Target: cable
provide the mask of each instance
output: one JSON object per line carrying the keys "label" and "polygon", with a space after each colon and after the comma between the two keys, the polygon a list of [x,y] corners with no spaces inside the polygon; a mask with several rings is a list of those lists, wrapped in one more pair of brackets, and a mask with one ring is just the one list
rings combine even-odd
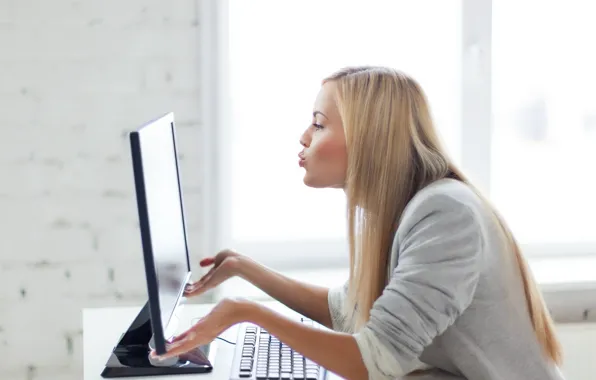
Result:
{"label": "cable", "polygon": [[232,345],[236,345],[236,343],[230,341],[218,336],[218,337],[215,338],[218,339],[219,339],[223,341]]}

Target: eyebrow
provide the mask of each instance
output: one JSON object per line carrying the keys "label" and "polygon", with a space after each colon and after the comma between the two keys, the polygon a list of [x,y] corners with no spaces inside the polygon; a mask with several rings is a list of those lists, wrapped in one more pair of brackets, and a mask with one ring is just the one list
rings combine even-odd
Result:
{"label": "eyebrow", "polygon": [[326,115],[319,111],[314,111],[313,113],[313,117],[316,117],[317,114],[319,114],[326,118],[327,119],[329,119]]}

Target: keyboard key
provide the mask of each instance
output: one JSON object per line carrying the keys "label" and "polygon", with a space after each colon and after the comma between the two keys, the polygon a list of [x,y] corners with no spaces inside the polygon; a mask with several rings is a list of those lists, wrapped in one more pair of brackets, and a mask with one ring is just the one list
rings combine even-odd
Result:
{"label": "keyboard key", "polygon": [[239,375],[239,377],[243,378],[247,378],[251,377],[251,373],[249,372],[245,372],[241,371]]}
{"label": "keyboard key", "polygon": [[282,373],[281,375],[281,379],[291,379],[291,374],[289,373]]}

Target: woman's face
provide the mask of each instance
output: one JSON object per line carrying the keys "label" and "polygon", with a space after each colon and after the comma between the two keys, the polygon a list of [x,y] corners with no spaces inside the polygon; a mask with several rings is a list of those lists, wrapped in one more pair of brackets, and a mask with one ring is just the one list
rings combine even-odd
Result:
{"label": "woman's face", "polygon": [[335,102],[335,83],[327,82],[321,88],[314,105],[311,125],[305,131],[301,137],[300,142],[304,148],[299,154],[299,165],[305,169],[304,183],[309,187],[318,188],[344,188],[347,166],[347,152],[345,135],[341,119]]}

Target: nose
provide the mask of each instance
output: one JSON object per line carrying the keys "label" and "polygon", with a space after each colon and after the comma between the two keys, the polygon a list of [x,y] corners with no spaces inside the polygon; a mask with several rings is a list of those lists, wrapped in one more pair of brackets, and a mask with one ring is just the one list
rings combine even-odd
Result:
{"label": "nose", "polygon": [[300,138],[300,140],[299,141],[302,146],[306,148],[308,147],[310,139],[309,138],[308,134],[308,130],[304,132]]}

